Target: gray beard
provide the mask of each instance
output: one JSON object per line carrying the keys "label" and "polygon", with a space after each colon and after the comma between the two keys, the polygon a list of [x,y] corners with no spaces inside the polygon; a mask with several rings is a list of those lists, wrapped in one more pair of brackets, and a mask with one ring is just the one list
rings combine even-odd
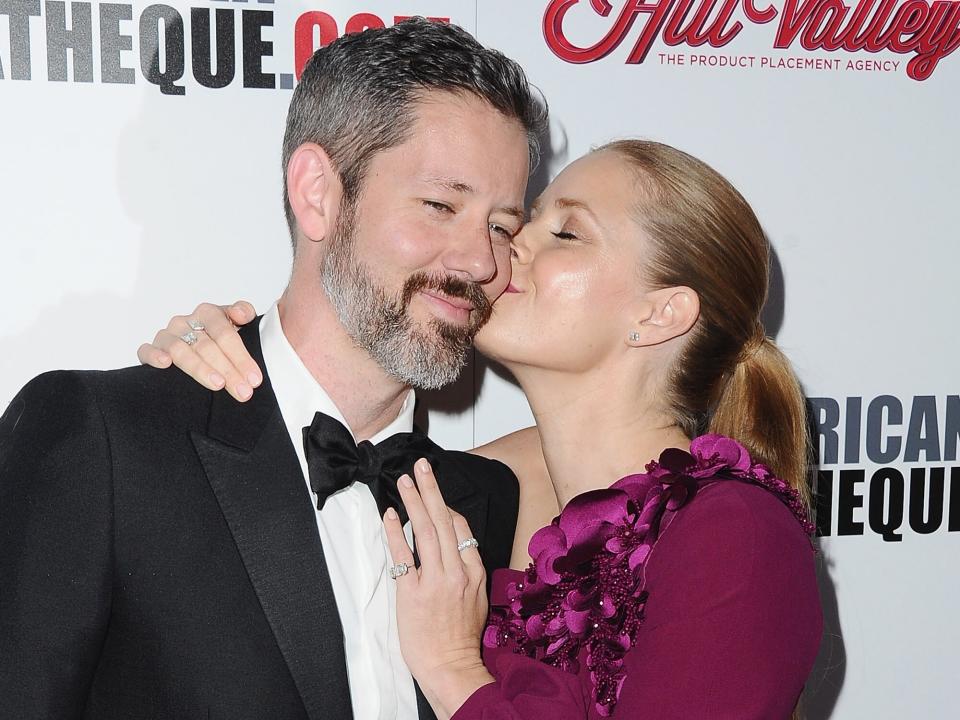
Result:
{"label": "gray beard", "polygon": [[340,221],[331,239],[331,248],[321,265],[320,272],[322,285],[343,327],[357,346],[367,352],[385,372],[406,385],[421,389],[436,389],[455,381],[465,365],[475,330],[451,325],[435,319],[430,321],[428,332],[417,328],[408,313],[410,298],[404,291],[393,298],[372,279],[371,275],[353,254],[353,238],[355,227],[355,208],[348,205],[341,207]]}

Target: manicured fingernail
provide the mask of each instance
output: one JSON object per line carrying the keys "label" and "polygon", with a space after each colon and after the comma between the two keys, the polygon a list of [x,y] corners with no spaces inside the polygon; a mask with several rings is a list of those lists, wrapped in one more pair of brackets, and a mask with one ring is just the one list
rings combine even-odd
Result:
{"label": "manicured fingernail", "polygon": [[223,387],[225,383],[225,378],[218,373],[214,372],[210,374],[209,379],[212,385],[217,389],[219,389]]}
{"label": "manicured fingernail", "polygon": [[261,376],[257,373],[252,372],[248,374],[247,378],[249,382],[252,387],[257,387],[261,384],[262,380]]}
{"label": "manicured fingernail", "polygon": [[244,400],[249,399],[252,395],[252,388],[248,385],[244,383],[240,383],[236,389],[238,396]]}
{"label": "manicured fingernail", "polygon": [[405,487],[409,488],[413,488],[414,484],[412,480],[409,476],[405,474],[399,478],[399,482]]}
{"label": "manicured fingernail", "polygon": [[422,473],[426,473],[430,471],[430,465],[426,459],[420,459],[416,464],[417,470]]}
{"label": "manicured fingernail", "polygon": [[391,507],[387,509],[386,514],[387,518],[391,520],[397,520],[399,516],[398,515],[394,508]]}

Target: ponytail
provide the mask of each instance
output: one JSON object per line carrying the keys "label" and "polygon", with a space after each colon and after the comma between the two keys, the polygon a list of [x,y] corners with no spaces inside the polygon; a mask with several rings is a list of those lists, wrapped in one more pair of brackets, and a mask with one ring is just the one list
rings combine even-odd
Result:
{"label": "ponytail", "polygon": [[735,365],[722,390],[717,405],[709,422],[709,431],[725,435],[741,442],[755,459],[766,464],[780,477],[798,492],[806,505],[810,503],[809,474],[811,458],[805,399],[800,383],[788,359],[770,338],[762,337],[761,341],[750,344]]}

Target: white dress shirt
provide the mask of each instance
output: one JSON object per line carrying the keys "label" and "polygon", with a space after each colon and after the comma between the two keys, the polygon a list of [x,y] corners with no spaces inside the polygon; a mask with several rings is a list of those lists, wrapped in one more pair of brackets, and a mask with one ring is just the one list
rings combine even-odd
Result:
{"label": "white dress shirt", "polygon": [[[417,720],[418,714],[413,679],[402,658],[396,624],[395,583],[388,578],[387,569],[391,561],[377,504],[368,486],[362,483],[354,483],[328,497],[322,510],[316,512],[316,495],[310,491],[326,562],[343,630],[347,671],[355,720]],[[264,362],[283,418],[301,466],[305,484],[310,485],[303,441],[303,428],[311,425],[315,412],[320,411],[338,420],[349,428],[340,411],[307,369],[283,333],[278,310],[276,304],[263,317],[259,326]],[[394,434],[412,431],[415,397],[410,390],[397,419],[369,440],[375,444]]]}

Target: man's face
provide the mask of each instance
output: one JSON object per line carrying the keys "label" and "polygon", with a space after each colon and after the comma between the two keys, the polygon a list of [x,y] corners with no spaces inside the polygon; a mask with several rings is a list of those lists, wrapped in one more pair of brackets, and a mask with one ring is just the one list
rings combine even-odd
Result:
{"label": "man's face", "polygon": [[491,305],[510,281],[510,240],[523,223],[522,206],[528,171],[528,146],[524,128],[473,96],[434,91],[415,107],[415,123],[407,141],[372,158],[356,205],[343,208],[320,271],[324,287],[348,333],[394,377],[417,388],[437,388],[454,380],[462,367],[475,332],[489,317]]}

